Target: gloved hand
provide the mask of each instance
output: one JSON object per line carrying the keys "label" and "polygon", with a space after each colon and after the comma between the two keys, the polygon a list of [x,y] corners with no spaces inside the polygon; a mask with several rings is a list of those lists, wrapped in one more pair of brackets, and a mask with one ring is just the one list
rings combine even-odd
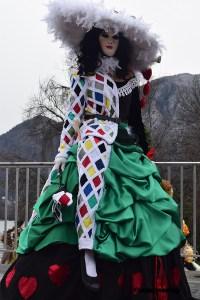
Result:
{"label": "gloved hand", "polygon": [[59,157],[59,156],[55,158],[54,169],[59,170],[61,169],[62,172],[64,170],[67,159],[66,157]]}

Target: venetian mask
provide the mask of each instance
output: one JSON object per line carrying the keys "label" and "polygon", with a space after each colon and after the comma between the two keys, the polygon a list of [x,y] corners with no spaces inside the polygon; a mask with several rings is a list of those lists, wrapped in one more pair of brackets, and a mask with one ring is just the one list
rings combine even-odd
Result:
{"label": "venetian mask", "polygon": [[112,32],[108,32],[102,31],[102,32],[99,36],[99,41],[101,49],[103,54],[109,57],[113,57],[115,54],[118,48],[119,44],[119,35],[117,34],[112,35],[114,34]]}

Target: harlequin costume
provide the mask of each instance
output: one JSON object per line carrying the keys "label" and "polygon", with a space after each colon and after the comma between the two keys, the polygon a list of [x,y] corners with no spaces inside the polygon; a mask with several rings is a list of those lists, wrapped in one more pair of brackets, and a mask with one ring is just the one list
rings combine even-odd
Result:
{"label": "harlequin costume", "polygon": [[[55,170],[51,173],[50,184],[43,192],[35,204],[33,214],[27,226],[21,234],[17,251],[20,256],[9,269],[2,280],[0,292],[1,299],[78,299],[92,299],[107,300],[112,298],[121,300],[140,299],[175,300],[192,299],[189,287],[184,272],[179,250],[185,239],[180,226],[177,203],[160,187],[161,179],[155,164],[145,155],[147,148],[141,114],[138,83],[135,78],[122,82],[116,82],[107,74],[97,71],[93,76],[71,76],[71,93],[64,126],[61,137],[61,142],[58,156],[68,158],[63,173]],[[135,45],[135,51],[132,63],[135,70],[141,71],[153,63],[156,59],[160,45],[157,38],[149,32],[147,27],[140,21],[132,17],[100,8],[94,17],[94,6],[83,3],[69,4],[65,1],[52,1],[49,7],[48,23],[51,31],[61,40],[75,51],[85,33],[93,26],[108,29],[110,25],[118,31],[122,31]],[[81,281],[80,268],[80,253],[77,246],[79,238],[83,238],[83,243],[91,243],[96,255],[98,272],[100,276],[100,290],[96,293],[88,290]],[[55,197],[63,187],[71,196],[64,197],[65,205],[55,206]],[[55,218],[56,208],[59,215]],[[128,126],[132,128],[132,133],[128,130]]]}

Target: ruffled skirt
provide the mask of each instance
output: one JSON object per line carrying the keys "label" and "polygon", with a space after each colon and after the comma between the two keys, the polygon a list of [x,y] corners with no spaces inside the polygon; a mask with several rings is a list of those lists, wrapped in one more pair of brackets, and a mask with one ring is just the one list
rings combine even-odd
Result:
{"label": "ruffled skirt", "polygon": [[[55,171],[52,175],[51,184],[39,198],[34,207],[35,215],[21,234],[17,251],[19,256],[3,278],[0,291],[0,299],[4,300],[25,299],[35,300],[68,299],[94,299],[104,300],[117,299],[122,300],[141,299],[145,300],[150,299],[154,300],[192,299],[189,287],[184,273],[183,264],[178,251],[185,240],[181,230],[177,203],[160,187],[161,178],[155,164],[145,156],[141,148],[136,145],[125,145],[116,141],[112,147],[109,166],[104,175],[105,189],[96,213],[96,222],[97,226],[94,245],[101,288],[99,292],[95,294],[87,290],[82,284],[80,272],[80,256],[77,247],[78,240],[75,225],[76,200],[78,188],[78,174],[76,166],[77,145],[71,147],[71,153],[62,176]],[[58,191],[62,185],[73,195],[73,202],[71,206],[62,208],[62,222],[57,221],[52,213],[52,195]]]}

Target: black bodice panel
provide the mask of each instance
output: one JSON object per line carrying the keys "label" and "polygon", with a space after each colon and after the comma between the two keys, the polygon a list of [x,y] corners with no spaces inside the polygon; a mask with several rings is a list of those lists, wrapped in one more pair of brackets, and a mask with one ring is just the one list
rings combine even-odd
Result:
{"label": "black bodice panel", "polygon": [[[135,87],[130,94],[129,94],[125,96],[121,96],[119,99],[119,116],[122,122],[128,122],[128,125],[132,128],[133,132],[137,134],[139,138],[139,143],[145,153],[147,153],[148,149],[148,145],[146,141],[144,125],[142,121],[140,102],[139,91],[139,87]],[[125,82],[116,82],[118,88],[119,88],[125,84],[127,83]]]}

